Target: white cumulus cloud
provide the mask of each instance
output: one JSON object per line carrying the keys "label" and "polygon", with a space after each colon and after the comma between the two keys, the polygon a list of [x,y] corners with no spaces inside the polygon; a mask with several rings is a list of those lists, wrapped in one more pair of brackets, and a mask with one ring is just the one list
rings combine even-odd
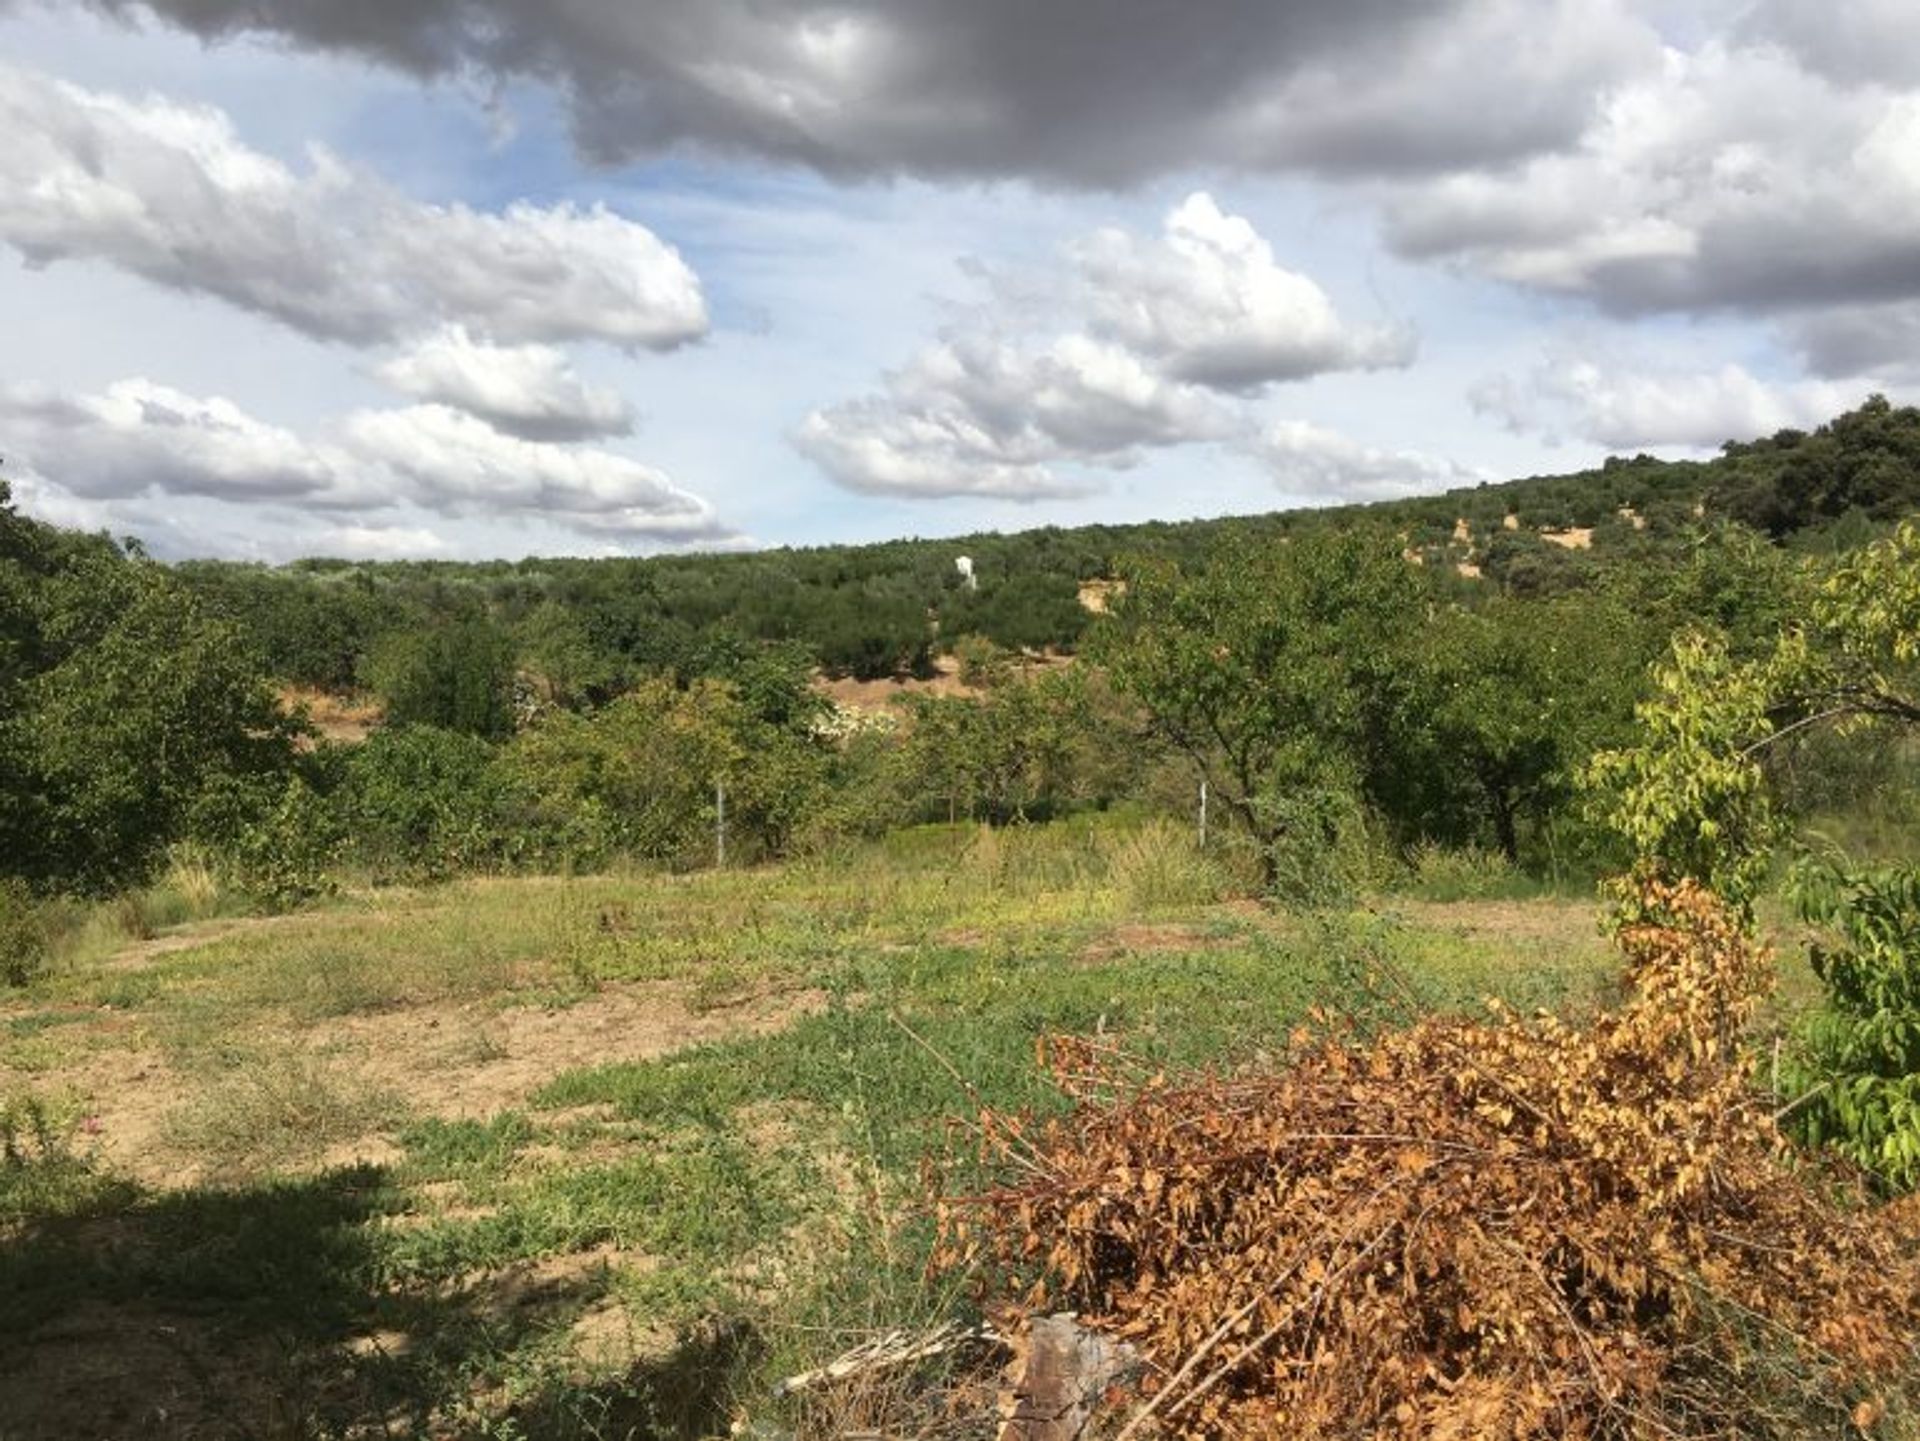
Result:
{"label": "white cumulus cloud", "polygon": [[[678,544],[731,538],[707,501],[676,486],[663,472],[628,457],[588,446],[535,442],[500,432],[473,416],[437,404],[358,412],[314,438],[257,420],[226,399],[196,397],[144,379],[112,384],[99,394],[73,396],[17,387],[0,387],[0,422],[24,503],[38,515],[92,528],[112,522],[152,531],[176,501],[214,501],[241,515],[263,507],[309,534],[314,546],[372,555],[383,545],[417,555],[432,549],[406,511],[453,518],[543,523],[606,543]],[[170,536],[173,552],[192,553],[191,537]]]}
{"label": "white cumulus cloud", "polygon": [[0,387],[0,424],[5,427],[10,455],[80,499],[123,499],[141,495],[191,495],[235,501],[287,501],[320,506],[362,503],[368,496],[354,488],[351,459],[340,447],[314,443],[287,430],[258,421],[224,398],[199,398],[140,377],[115,383],[99,394],[71,397],[25,387]]}
{"label": "white cumulus cloud", "polygon": [[302,172],[246,146],[221,110],[158,98],[126,99],[0,64],[0,238],[36,266],[85,259],[111,265],[172,289],[218,298],[321,339],[366,345],[406,340],[444,323],[464,323],[503,343],[595,339],[630,348],[670,349],[704,335],[708,321],[700,282],[677,251],[644,226],[601,207],[511,205],[498,212],[422,203],[316,147]]}
{"label": "white cumulus cloud", "polygon": [[1066,314],[1029,310],[1022,296],[1004,294],[885,377],[882,392],[816,411],[800,425],[794,442],[838,483],[856,491],[924,497],[978,495],[1025,500],[1086,493],[1096,486],[1055,469],[1064,464],[1117,470],[1136,464],[1147,449],[1236,439],[1253,427],[1242,402],[1274,384],[1336,370],[1407,364],[1412,352],[1410,334],[1386,329],[1356,330],[1341,320],[1328,296],[1311,278],[1283,268],[1257,229],[1200,191],[1172,210],[1156,238],[1105,229],[1068,248],[1058,276]]}
{"label": "white cumulus cloud", "polygon": [[1225,213],[1210,194],[1198,191],[1167,215],[1161,237],[1145,241],[1121,229],[1103,229],[1074,249],[1074,259],[1083,280],[1091,328],[1146,356],[1167,376],[1229,390],[1245,390],[1331,371],[1405,365],[1413,358],[1414,337],[1404,329],[1353,329],[1340,318],[1325,291],[1309,277],[1278,265],[1271,245],[1246,218]]}
{"label": "white cumulus cloud", "polygon": [[1766,382],[1733,362],[1697,372],[1618,362],[1604,364],[1585,359],[1549,359],[1523,379],[1499,375],[1479,384],[1470,397],[1477,411],[1495,416],[1511,429],[1555,439],[1568,435],[1619,451],[1675,446],[1714,450],[1727,440],[1745,440],[1789,427],[1814,427],[1865,398],[1857,387],[1826,381]]}
{"label": "white cumulus cloud", "polygon": [[629,434],[633,428],[635,414],[619,393],[583,382],[561,350],[545,345],[499,346],[472,338],[464,327],[456,324],[377,368],[378,378],[414,399],[448,405],[479,417],[504,432],[534,441],[567,441]]}
{"label": "white cumulus cloud", "polygon": [[1370,447],[1334,430],[1292,419],[1267,426],[1246,444],[1247,451],[1260,461],[1278,485],[1293,493],[1318,499],[1345,501],[1389,499],[1475,483],[1490,477],[1452,461],[1418,452]]}
{"label": "white cumulus cloud", "polygon": [[724,533],[707,502],[675,486],[660,470],[604,450],[537,443],[499,432],[472,416],[443,406],[423,405],[396,410],[364,411],[347,418],[345,442],[361,457],[403,479],[411,502],[453,516],[523,515],[549,518],[576,529],[678,542]]}

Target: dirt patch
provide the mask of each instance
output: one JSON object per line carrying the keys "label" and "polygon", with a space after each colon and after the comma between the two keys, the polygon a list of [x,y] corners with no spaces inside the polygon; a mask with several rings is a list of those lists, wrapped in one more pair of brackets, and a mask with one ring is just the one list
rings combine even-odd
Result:
{"label": "dirt patch", "polygon": [[1083,608],[1093,614],[1108,614],[1114,599],[1126,592],[1125,582],[1117,580],[1090,580],[1081,583],[1078,589],[1078,601]]}
{"label": "dirt patch", "polygon": [[157,1188],[190,1184],[197,1176],[197,1168],[184,1163],[164,1144],[168,1118],[190,1086],[158,1049],[141,1047],[133,1049],[100,1049],[58,1072],[57,1084],[82,1098],[87,1106],[74,1141],[77,1150],[91,1154],[108,1169]]}
{"label": "dirt patch", "polygon": [[[662,982],[614,986],[563,1010],[509,1009],[451,1003],[336,1019],[281,1036],[259,1038],[277,1047],[324,1059],[327,1070],[351,1078],[354,1087],[394,1095],[410,1115],[479,1119],[526,1104],[534,1092],[562,1071],[595,1064],[651,1059],[691,1045],[738,1036],[769,1034],[825,1007],[825,992],[754,994],[718,1008],[696,996],[690,983]],[[197,1184],[204,1178],[200,1159],[182,1153],[169,1139],[173,1119],[208,1083],[171,1065],[164,1053],[127,1034],[125,1019],[108,1014],[85,1029],[121,1031],[122,1046],[94,1047],[39,1081],[80,1098],[86,1108],[74,1143],[108,1167],[151,1187],[168,1189]],[[315,1159],[321,1168],[398,1162],[403,1156],[388,1135],[375,1133],[339,1141]]]}
{"label": "dirt patch", "polygon": [[1590,528],[1575,527],[1562,530],[1543,530],[1540,538],[1548,543],[1569,550],[1591,550],[1594,531]]}
{"label": "dirt patch", "polygon": [[940,656],[933,662],[934,675],[927,677],[897,677],[863,680],[848,677],[830,678],[816,671],[813,684],[815,689],[843,709],[868,710],[886,710],[905,697],[918,694],[945,696],[970,696],[978,693],[960,679],[960,663],[952,656]]}
{"label": "dirt patch", "polygon": [[298,1415],[289,1412],[282,1386],[284,1363],[271,1339],[230,1335],[198,1319],[173,1312],[87,1302],[35,1331],[23,1346],[0,1353],[0,1414],[9,1441],[65,1441],[69,1438],[106,1437],[194,1438],[198,1441],[292,1433]]}
{"label": "dirt patch", "polygon": [[821,991],[753,994],[721,1008],[699,1003],[692,985],[680,981],[612,986],[566,1009],[494,1011],[484,1006],[448,1004],[346,1018],[309,1031],[310,1041],[336,1048],[367,1083],[395,1092],[416,1113],[447,1118],[482,1118],[526,1103],[533,1093],[559,1073],[584,1066],[652,1059],[702,1042],[772,1033],[824,1008],[828,997]]}
{"label": "dirt patch", "polygon": [[[861,681],[850,677],[830,678],[816,672],[813,683],[816,691],[826,696],[843,710],[887,712],[906,696],[974,697],[981,692],[961,679],[959,662],[954,656],[939,656],[933,663],[934,674],[928,677],[897,677]],[[1052,653],[1026,652],[1010,658],[1011,669],[1024,677],[1073,665],[1076,657]]]}
{"label": "dirt patch", "polygon": [[1076,958],[1083,965],[1105,964],[1129,955],[1162,952],[1191,952],[1221,949],[1235,944],[1235,937],[1210,933],[1198,925],[1173,923],[1134,923],[1117,927],[1087,945]]}
{"label": "dirt patch", "polygon": [[292,714],[304,708],[307,717],[322,739],[338,743],[359,744],[384,722],[384,709],[377,700],[367,696],[334,694],[310,688],[289,686],[279,692],[281,707]]}

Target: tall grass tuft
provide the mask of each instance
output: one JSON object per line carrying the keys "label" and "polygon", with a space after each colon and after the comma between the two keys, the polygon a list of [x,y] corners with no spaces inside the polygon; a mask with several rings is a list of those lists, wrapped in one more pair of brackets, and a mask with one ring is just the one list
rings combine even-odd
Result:
{"label": "tall grass tuft", "polygon": [[1153,911],[1209,904],[1219,899],[1232,888],[1224,867],[1212,856],[1201,850],[1196,836],[1185,827],[1166,820],[1154,820],[1138,828],[1102,837],[1101,848],[1107,879],[1126,908]]}
{"label": "tall grass tuft", "polygon": [[359,1138],[394,1124],[401,1114],[397,1099],[300,1054],[263,1053],[246,1057],[225,1076],[172,1115],[167,1126],[168,1141],[201,1161],[215,1174],[229,1176],[255,1174],[277,1167],[318,1159],[329,1147]]}

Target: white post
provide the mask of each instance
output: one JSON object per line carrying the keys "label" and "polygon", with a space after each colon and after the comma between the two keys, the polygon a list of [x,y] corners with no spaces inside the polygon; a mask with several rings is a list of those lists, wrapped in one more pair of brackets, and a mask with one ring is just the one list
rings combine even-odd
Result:
{"label": "white post", "polygon": [[724,782],[717,779],[715,783],[716,807],[715,837],[716,855],[716,863],[719,868],[724,868],[726,863],[726,818]]}
{"label": "white post", "polygon": [[1198,819],[1198,845],[1203,851],[1207,843],[1208,819],[1208,782],[1203,778],[1200,783]]}

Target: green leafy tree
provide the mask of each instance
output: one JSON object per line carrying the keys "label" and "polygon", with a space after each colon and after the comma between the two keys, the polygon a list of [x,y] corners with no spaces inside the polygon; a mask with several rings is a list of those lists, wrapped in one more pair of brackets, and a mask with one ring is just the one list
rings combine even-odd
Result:
{"label": "green leafy tree", "polygon": [[366,679],[385,702],[388,719],[395,724],[420,724],[496,740],[512,733],[514,660],[510,637],[485,618],[468,618],[424,629],[392,633],[382,639],[368,660]]}
{"label": "green leafy tree", "polygon": [[24,783],[21,809],[37,841],[26,855],[29,874],[95,885],[116,884],[139,876],[169,841],[181,835],[199,795],[225,780],[288,774],[296,726],[283,714],[242,636],[151,563],[92,548],[42,585],[41,640],[48,665],[16,687],[16,705],[0,723],[0,748],[14,757]]}
{"label": "green leafy tree", "polygon": [[1407,684],[1406,645],[1425,617],[1419,581],[1390,537],[1364,531],[1307,535],[1280,545],[1239,542],[1195,575],[1167,562],[1141,562],[1128,567],[1125,593],[1096,641],[1118,687],[1140,700],[1164,738],[1191,759],[1217,799],[1257,843],[1269,885],[1283,875],[1278,846],[1331,844],[1330,819],[1341,808],[1303,802],[1312,795],[1376,794],[1392,763],[1393,720]]}
{"label": "green leafy tree", "polygon": [[714,855],[715,786],[726,787],[730,856],[743,859],[781,851],[804,821],[825,780],[827,752],[811,740],[756,718],[731,685],[702,680],[684,690],[656,677],[590,715],[555,713],[518,737],[501,760],[510,799],[533,843],[560,857],[590,863],[618,853],[674,865],[698,865]]}
{"label": "green leafy tree", "polygon": [[422,725],[386,726],[344,754],[341,783],[332,799],[354,856],[380,878],[434,879],[508,857],[516,838],[502,831],[494,747],[477,737]]}
{"label": "green leafy tree", "polygon": [[1510,861],[1519,860],[1522,822],[1545,823],[1570,801],[1579,766],[1602,745],[1625,740],[1650,651],[1645,631],[1624,608],[1605,598],[1575,593],[1538,602],[1499,597],[1474,612],[1454,607],[1437,614],[1413,663],[1415,686],[1403,722],[1407,732],[1403,763],[1415,794],[1400,808],[1432,831],[1451,806],[1465,810],[1462,839],[1490,837]]}
{"label": "green leafy tree", "polygon": [[1800,918],[1822,929],[1823,939],[1810,945],[1810,961],[1826,991],[1826,1005],[1804,1027],[1805,1048],[1788,1078],[1804,1098],[1795,1115],[1795,1126],[1809,1142],[1831,1144],[1898,1190],[1920,1185],[1920,865],[1857,867],[1842,858],[1824,858],[1801,866],[1792,887]]}
{"label": "green leafy tree", "polygon": [[[1644,867],[1670,878],[1693,877],[1749,908],[1786,823],[1768,779],[1767,762],[1789,738],[1812,727],[1908,729],[1920,723],[1920,530],[1909,524],[1887,540],[1840,562],[1807,561],[1811,612],[1763,657],[1738,660],[1723,637],[1696,632],[1681,636],[1656,676],[1656,694],[1640,708],[1647,734],[1638,746],[1597,756],[1591,774],[1611,803],[1612,821],[1637,848]],[[1810,1139],[1832,1142],[1900,1187],[1920,1182],[1920,869],[1857,867],[1841,858],[1803,866],[1796,888],[1803,915],[1837,937],[1816,945],[1811,959],[1826,988],[1826,1005],[1807,1025],[1804,1074],[1816,1081],[1795,1122]]]}

